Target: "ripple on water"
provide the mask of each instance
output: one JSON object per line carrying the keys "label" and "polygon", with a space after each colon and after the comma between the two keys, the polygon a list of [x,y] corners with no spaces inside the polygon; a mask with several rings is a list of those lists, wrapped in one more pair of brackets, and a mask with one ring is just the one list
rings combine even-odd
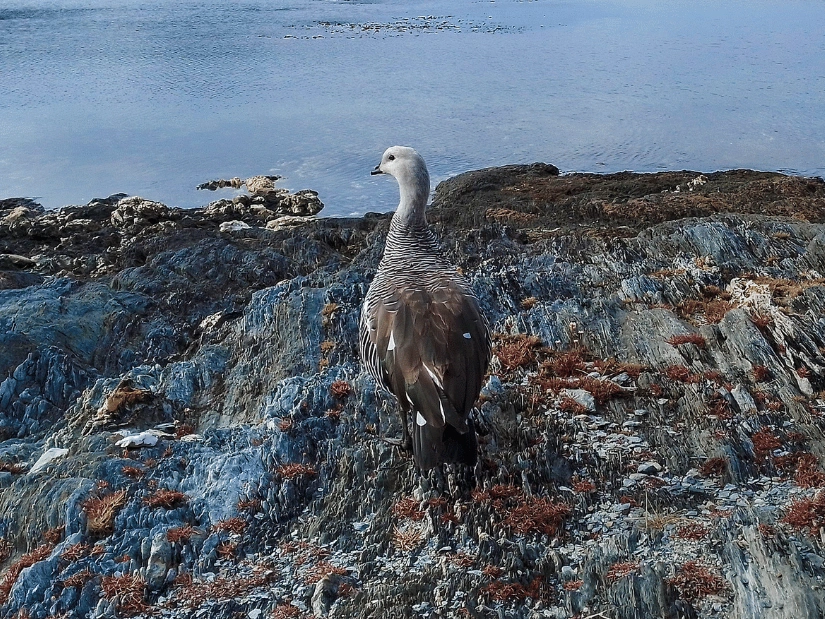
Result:
{"label": "ripple on water", "polygon": [[318,189],[330,215],[392,209],[398,198],[395,183],[368,175],[381,153],[390,144],[414,145],[427,158],[434,182],[468,169],[522,162],[549,161],[568,171],[754,168],[787,170],[809,175],[825,173],[825,77],[821,70],[821,32],[825,31],[825,5],[766,1],[758,4],[632,1],[482,3],[466,0],[354,3],[295,0],[274,6],[264,0],[176,2],[169,0],[9,0],[0,11],[0,60],[4,89],[0,102],[0,195],[38,195],[48,207],[88,201],[91,197],[123,191],[181,206],[197,206],[211,199],[193,188],[208,178],[280,173],[289,189]]}

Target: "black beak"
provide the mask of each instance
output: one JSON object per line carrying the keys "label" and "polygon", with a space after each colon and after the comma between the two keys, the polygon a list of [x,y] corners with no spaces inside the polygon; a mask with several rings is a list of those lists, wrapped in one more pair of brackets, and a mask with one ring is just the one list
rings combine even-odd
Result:
{"label": "black beak", "polygon": [[380,170],[380,166],[381,165],[377,166],[371,171],[371,175],[377,175],[382,174],[384,173]]}

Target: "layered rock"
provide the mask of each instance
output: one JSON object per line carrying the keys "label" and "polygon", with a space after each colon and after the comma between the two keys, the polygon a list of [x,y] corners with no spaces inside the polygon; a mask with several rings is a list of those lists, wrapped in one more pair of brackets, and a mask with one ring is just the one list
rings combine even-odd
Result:
{"label": "layered rock", "polygon": [[379,438],[399,434],[393,402],[360,371],[356,349],[358,311],[383,247],[389,215],[292,221],[290,228],[240,203],[184,211],[122,195],[48,213],[29,203],[0,202],[0,494],[0,616],[120,616],[160,610],[165,616],[496,617],[819,617],[825,608],[819,581],[825,574],[820,528],[825,525],[822,419],[825,358],[825,183],[753,171],[560,176],[553,166],[538,164],[472,172],[439,185],[430,214],[450,258],[469,276],[496,333],[496,354],[476,419],[482,447],[475,471],[447,468],[421,476],[408,457]]}

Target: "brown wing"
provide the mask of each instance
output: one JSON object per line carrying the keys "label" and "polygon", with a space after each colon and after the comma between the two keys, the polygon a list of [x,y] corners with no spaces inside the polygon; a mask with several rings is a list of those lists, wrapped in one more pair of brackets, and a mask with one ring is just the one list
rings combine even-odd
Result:
{"label": "brown wing", "polygon": [[459,283],[446,278],[433,286],[409,287],[386,294],[378,305],[370,326],[370,336],[376,348],[385,385],[397,396],[402,407],[415,412],[412,423],[439,428],[448,423],[461,433],[468,431],[466,419],[478,395],[490,358],[489,333],[474,296]]}

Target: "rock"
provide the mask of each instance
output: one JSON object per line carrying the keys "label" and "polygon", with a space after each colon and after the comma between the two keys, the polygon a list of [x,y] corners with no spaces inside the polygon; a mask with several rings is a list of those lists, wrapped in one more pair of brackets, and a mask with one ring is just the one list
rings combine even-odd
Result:
{"label": "rock", "polygon": [[154,431],[149,430],[135,434],[130,434],[126,435],[115,443],[118,447],[127,448],[141,447],[145,446],[152,447],[158,443],[158,434]]}
{"label": "rock", "polygon": [[589,412],[596,412],[596,404],[594,396],[589,392],[583,389],[562,389],[560,395],[562,398],[567,397],[572,399],[585,408]]}
{"label": "rock", "polygon": [[[311,190],[302,190],[292,194],[284,188],[275,188],[275,182],[281,178],[278,176],[256,176],[243,180],[236,178],[225,180],[215,180],[199,185],[197,189],[215,190],[220,188],[229,187],[237,189],[245,184],[250,196],[238,196],[232,200],[220,200],[212,203],[205,210],[207,215],[240,216],[248,215],[267,222],[285,215],[303,217],[314,216],[323,209],[323,204],[318,197],[318,193]],[[272,224],[279,229],[288,224],[289,220],[282,220],[280,224]]]}
{"label": "rock", "polygon": [[[102,576],[135,576],[148,583],[135,594],[164,618],[249,616],[310,611],[350,619],[419,608],[422,616],[473,614],[508,617],[606,615],[619,619],[686,616],[745,618],[783,607],[802,619],[822,616],[825,594],[818,587],[825,564],[818,533],[781,522],[797,501],[818,496],[784,462],[825,452],[818,420],[823,392],[825,324],[825,182],[742,170],[699,176],[697,172],[560,176],[552,166],[536,165],[472,172],[439,185],[429,216],[449,258],[466,273],[494,332],[532,336],[521,366],[492,371],[473,419],[479,442],[479,465],[471,471],[449,466],[421,475],[402,451],[380,439],[400,436],[396,404],[361,371],[357,352],[359,308],[378,263],[389,223],[387,214],[345,219],[281,218],[274,204],[290,203],[283,190],[262,180],[258,192],[183,212],[120,195],[48,212],[23,202],[0,207],[0,254],[25,257],[6,260],[0,270],[0,549],[11,552],[4,574],[12,591],[0,614],[122,616],[124,595],[105,597]],[[690,560],[698,562],[728,585],[719,596],[689,601],[670,583]],[[25,474],[25,465],[63,444],[73,452],[34,475]],[[674,334],[698,334],[706,346],[671,345]],[[558,410],[564,396],[578,400],[590,414]],[[33,564],[17,574],[7,567],[34,550]],[[62,583],[88,569],[97,576],[70,588]],[[222,234],[219,225],[234,220],[250,227]],[[539,598],[496,599],[520,588]],[[805,458],[813,481],[823,465]],[[777,458],[752,456],[754,443]]]}
{"label": "rock", "polygon": [[662,466],[658,463],[654,461],[650,461],[639,465],[637,472],[642,474],[651,475],[658,475],[662,470]]}
{"label": "rock", "polygon": [[231,220],[233,221],[222,222],[219,227],[220,232],[233,232],[252,228],[251,226],[242,221],[236,220]]}
{"label": "rock", "polygon": [[332,605],[335,601],[338,595],[338,589],[342,581],[341,576],[335,575],[324,577],[315,585],[311,600],[311,607],[313,612],[316,617],[323,617],[327,616]]}
{"label": "rock", "polygon": [[54,461],[59,459],[67,455],[69,450],[65,448],[49,448],[41,455],[29,471],[30,474],[35,474],[43,470]]}
{"label": "rock", "polygon": [[125,229],[148,225],[166,219],[170,218],[171,212],[169,208],[165,205],[135,196],[124,198],[118,202],[116,208],[111,214],[111,222],[114,227]]}
{"label": "rock", "polygon": [[171,545],[168,540],[165,532],[157,534],[152,540],[149,557],[147,562],[146,575],[146,581],[149,588],[154,591],[160,590],[166,582],[167,573],[171,566]]}
{"label": "rock", "polygon": [[305,224],[313,219],[312,217],[305,217],[288,215],[284,215],[268,221],[265,227],[270,230],[275,231],[294,228]]}

